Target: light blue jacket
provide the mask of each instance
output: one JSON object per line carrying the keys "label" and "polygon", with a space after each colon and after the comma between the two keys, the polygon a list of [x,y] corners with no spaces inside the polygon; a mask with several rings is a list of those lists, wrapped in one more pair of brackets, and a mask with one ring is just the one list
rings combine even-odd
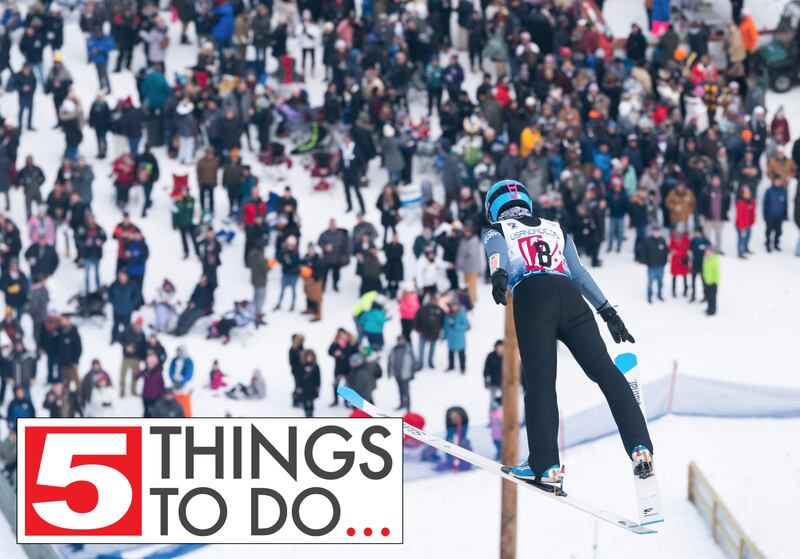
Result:
{"label": "light blue jacket", "polygon": [[462,351],[466,349],[466,332],[471,328],[465,311],[462,307],[457,312],[448,314],[444,317],[444,336],[447,342],[449,351]]}

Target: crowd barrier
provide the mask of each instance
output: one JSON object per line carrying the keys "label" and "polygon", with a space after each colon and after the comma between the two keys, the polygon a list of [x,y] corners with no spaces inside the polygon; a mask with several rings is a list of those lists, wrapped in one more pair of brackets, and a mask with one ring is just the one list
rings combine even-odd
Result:
{"label": "crowd barrier", "polygon": [[[673,373],[644,385],[644,394],[648,420],[653,421],[667,415],[725,418],[800,418],[800,389],[739,383],[697,377],[677,373],[677,367]],[[607,406],[605,402],[560,419],[559,444],[562,450],[590,442],[617,433],[616,425]],[[406,451],[405,474],[406,481],[427,478],[454,470],[437,471],[429,462],[421,461],[422,450],[417,448]],[[487,457],[495,457],[495,448],[487,425],[471,425],[467,437],[474,451]],[[520,456],[527,456],[528,450],[523,428],[520,439]],[[429,425],[438,418],[426,418]]]}
{"label": "crowd barrier", "polygon": [[700,515],[709,526],[714,540],[728,557],[732,559],[767,559],[764,555],[747,536],[733,516],[723,503],[697,465],[693,461],[688,467],[688,499],[694,504]]}

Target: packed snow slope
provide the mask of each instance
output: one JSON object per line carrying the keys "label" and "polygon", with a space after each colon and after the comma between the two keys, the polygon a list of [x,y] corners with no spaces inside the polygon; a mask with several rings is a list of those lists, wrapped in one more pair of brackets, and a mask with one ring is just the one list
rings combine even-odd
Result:
{"label": "packed snow slope", "polygon": [[[670,417],[653,425],[657,460],[668,519],[661,535],[650,538],[632,537],[612,527],[595,529],[593,522],[579,514],[520,491],[519,499],[519,557],[719,557],[719,553],[686,498],[686,465],[696,459],[751,534],[770,557],[796,557],[797,536],[785,527],[800,496],[797,447],[785,443],[797,440],[799,421],[729,421]],[[791,222],[786,224],[783,253],[766,254],[763,249],[763,225],[759,217],[752,244],[757,254],[745,262],[735,259],[733,227],[726,227],[718,315],[707,319],[701,305],[680,298],[649,306],[645,300],[645,268],[633,262],[630,238],[621,254],[604,255],[604,267],[591,271],[638,341],[635,346],[611,347],[612,352],[635,350],[644,382],[669,373],[677,359],[681,372],[742,382],[800,387],[794,350],[800,341],[800,299],[797,294],[800,260],[792,255],[798,232]],[[291,381],[287,358],[291,333],[305,333],[307,344],[321,356],[323,384],[317,415],[344,415],[344,407],[329,408],[333,363],[324,355],[337,327],[353,328],[350,310],[357,296],[358,283],[353,266],[343,272],[341,293],[326,293],[322,322],[311,324],[298,313],[268,312],[266,329],[237,331],[228,347],[206,339],[203,320],[183,339],[160,337],[171,358],[178,344],[186,344],[195,361],[194,410],[198,416],[299,416],[290,403]],[[218,558],[234,552],[243,557],[374,557],[493,557],[498,547],[499,480],[478,472],[406,484],[406,545],[390,548],[352,547],[209,547],[196,552],[197,556]],[[445,408],[456,404],[464,407],[477,425],[486,420],[489,400],[481,377],[483,358],[503,332],[503,311],[492,303],[489,289],[483,289],[470,319],[467,375],[446,374],[444,347],[438,347],[437,369],[420,371],[411,388],[412,408],[427,417],[429,430],[442,431]],[[140,192],[132,194],[131,211],[152,249],[145,282],[145,297],[151,299],[166,276],[186,301],[201,272],[197,260],[182,261],[179,236],[170,228],[170,173],[189,173],[195,190],[194,170],[166,159],[163,148],[157,150],[164,178],[154,192],[154,206],[146,220],[138,219],[143,197]],[[635,512],[626,458],[615,436],[574,450],[567,454],[569,491],[628,516]],[[288,174],[253,166],[263,192],[290,185],[300,202],[304,243],[316,239],[332,215],[347,229],[354,224],[353,214],[344,214],[345,199],[338,183],[329,193],[312,192],[312,181],[298,164]],[[47,175],[50,189],[65,145],[50,100],[37,92],[33,132],[23,132],[18,160],[31,153]],[[221,312],[251,295],[248,273],[242,265],[243,237],[241,233],[223,253],[216,309]],[[558,388],[560,403],[565,416],[599,402],[602,396],[561,347]],[[254,367],[262,370],[269,386],[266,402],[235,402],[206,389],[207,373],[215,357],[232,382],[247,381]],[[94,136],[87,127],[81,150],[95,167],[94,209],[109,234],[121,217],[108,176],[110,161],[96,162]],[[64,56],[86,111],[98,87],[94,68],[86,64],[85,41],[74,21],[66,26]],[[80,323],[85,348],[80,371],[87,371],[91,358],[98,357],[116,382],[121,356],[120,346],[110,346],[110,320]],[[68,299],[82,287],[82,271],[65,259],[49,284],[56,308],[66,311]],[[800,126],[800,88],[788,94],[768,96],[769,115],[783,103],[795,134]],[[167,67],[169,76],[193,64],[195,47],[181,46],[174,28]],[[370,221],[379,222],[374,203],[387,176],[375,162],[370,170],[371,186],[364,192]],[[393,409],[398,403],[395,383],[383,378],[375,394],[377,405]],[[124,72],[110,77],[116,99],[135,94],[133,75]],[[419,227],[418,219],[411,213],[398,227],[408,252]],[[114,242],[108,243],[102,266],[102,279],[109,284],[114,273]],[[17,95],[5,93],[0,100],[0,111],[7,118],[16,120]],[[25,225],[22,193],[13,192],[11,217],[23,230]],[[141,401],[130,397],[118,403],[119,415],[141,416]],[[323,96],[321,68],[306,87],[317,104]],[[279,271],[270,274],[267,309],[276,304]],[[767,458],[775,471],[769,489],[757,475]],[[389,342],[400,332],[396,317],[385,331]],[[45,396],[41,383],[33,388],[34,403],[39,407]],[[223,191],[217,191],[217,210],[228,208]],[[13,49],[12,66],[20,67],[19,53]],[[244,151],[245,161],[255,163],[254,154]],[[152,320],[151,310],[144,309],[145,324]],[[142,53],[137,52],[134,65],[143,65]],[[414,273],[413,261],[407,260],[407,275]],[[421,116],[421,105],[413,106],[415,116]],[[474,75],[466,86],[474,92]]]}

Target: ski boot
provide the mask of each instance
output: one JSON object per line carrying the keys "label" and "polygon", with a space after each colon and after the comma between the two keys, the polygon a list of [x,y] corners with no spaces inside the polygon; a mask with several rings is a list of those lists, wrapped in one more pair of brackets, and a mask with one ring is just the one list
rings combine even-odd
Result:
{"label": "ski boot", "polygon": [[563,491],[563,483],[564,467],[560,465],[554,465],[547,468],[540,474],[535,473],[529,465],[528,459],[518,466],[510,467],[504,467],[503,471],[517,478],[525,481],[541,489],[560,495],[566,495]]}
{"label": "ski boot", "polygon": [[648,448],[642,445],[638,445],[633,450],[631,457],[633,464],[633,474],[641,479],[646,479],[655,474],[654,469],[652,453]]}

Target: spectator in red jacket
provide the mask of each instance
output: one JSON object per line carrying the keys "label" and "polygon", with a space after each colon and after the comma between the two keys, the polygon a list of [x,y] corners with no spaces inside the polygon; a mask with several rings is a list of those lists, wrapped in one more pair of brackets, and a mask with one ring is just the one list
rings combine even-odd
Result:
{"label": "spectator in red jacket", "polygon": [[129,153],[125,153],[117,158],[112,164],[112,171],[109,177],[114,177],[114,184],[116,188],[117,199],[116,197],[117,206],[122,210],[126,207],[128,202],[130,189],[134,183],[135,159],[133,155]]}
{"label": "spectator in red jacket", "polygon": [[753,200],[751,191],[748,186],[743,186],[741,192],[741,196],[736,204],[736,215],[735,224],[737,232],[738,244],[738,257],[744,259],[747,254],[752,254],[749,248],[749,244],[752,228],[755,222],[756,212],[755,200]]}
{"label": "spectator in red jacket", "polygon": [[116,269],[118,272],[124,263],[124,257],[126,250],[126,244],[137,234],[142,234],[139,228],[131,222],[129,214],[126,210],[123,214],[123,220],[113,229],[112,237],[118,242],[117,259],[118,257]]}
{"label": "spectator in red jacket", "polygon": [[250,198],[245,202],[242,210],[244,225],[251,226],[254,224],[256,215],[266,216],[267,208],[265,201],[260,197],[258,187],[253,187]]}
{"label": "spectator in red jacket", "polygon": [[690,240],[685,230],[685,224],[679,224],[676,228],[671,237],[669,247],[671,255],[670,270],[672,277],[672,293],[673,297],[677,297],[676,291],[677,277],[683,277],[684,286],[683,297],[687,296],[688,290],[688,284],[687,277],[690,271],[689,260]]}

